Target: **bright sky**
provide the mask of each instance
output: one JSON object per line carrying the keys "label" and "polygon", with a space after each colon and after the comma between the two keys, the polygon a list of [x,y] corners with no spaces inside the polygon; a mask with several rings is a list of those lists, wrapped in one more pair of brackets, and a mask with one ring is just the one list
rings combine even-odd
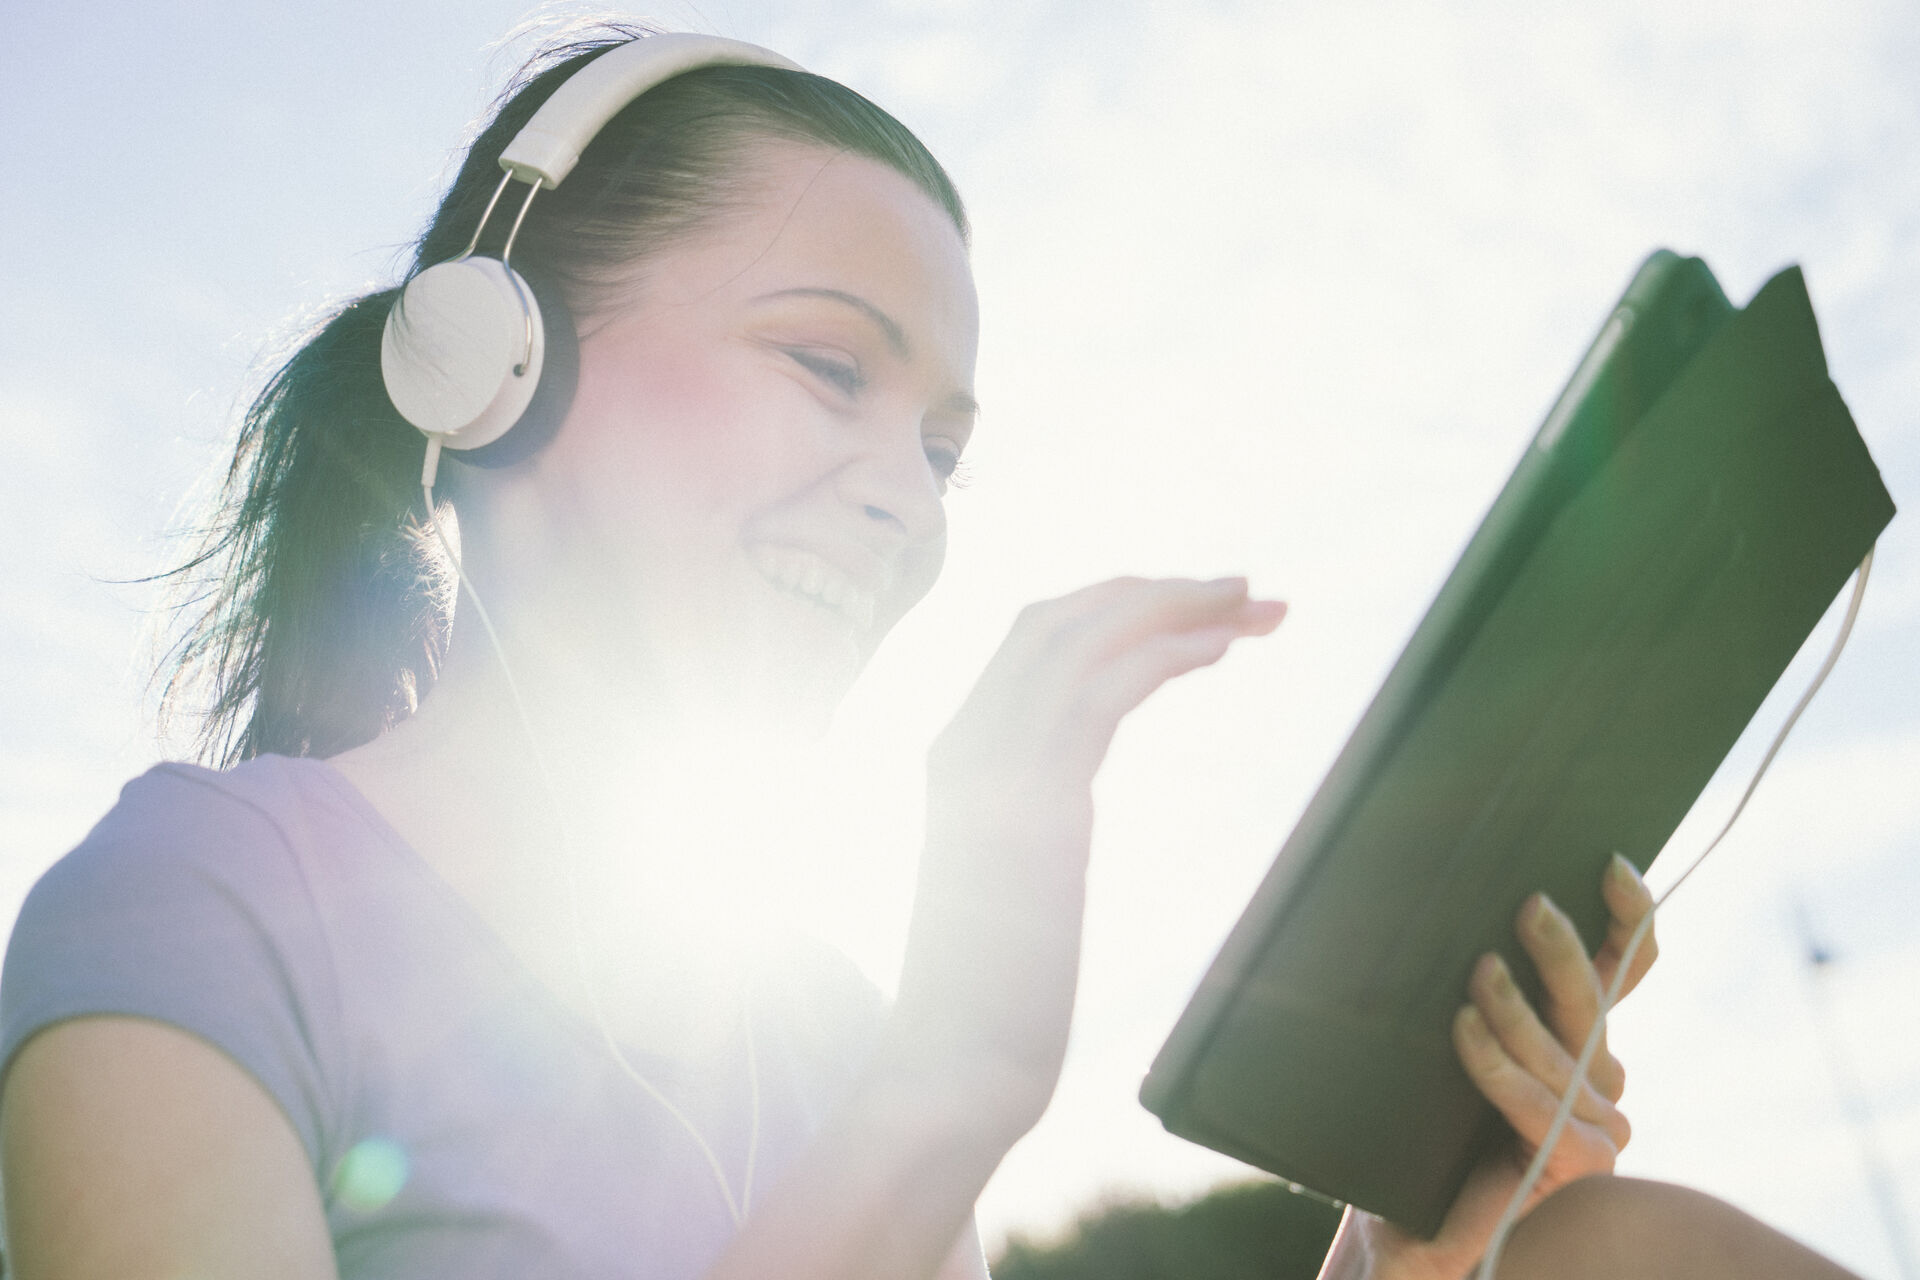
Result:
{"label": "bright sky", "polygon": [[[1804,264],[1837,380],[1898,502],[1920,498],[1920,11],[1903,0],[1579,3],[987,3],[983,0],[715,0],[655,6],[664,22],[767,43],[889,105],[946,160],[972,205],[985,325],[973,487],[950,500],[955,542],[946,579],[883,653],[801,794],[838,845],[818,923],[885,983],[910,886],[918,756],[1023,602],[1120,572],[1243,573],[1295,605],[1281,635],[1165,692],[1124,729],[1104,778],[1080,1019],[1055,1108],[1005,1164],[980,1207],[987,1235],[1047,1227],[1113,1186],[1185,1196],[1237,1167],[1164,1135],[1132,1096],[1189,990],[1638,259],[1661,243],[1706,257],[1737,302],[1787,262]],[[142,705],[141,590],[111,585],[162,563],[165,531],[218,458],[231,411],[266,337],[331,296],[386,278],[428,209],[464,127],[513,63],[484,50],[527,14],[521,0],[274,5],[156,0],[115,14],[40,4],[14,14],[0,100],[14,181],[0,212],[0,278],[5,278],[0,532],[10,555],[0,587],[0,916],[158,752]],[[1664,918],[1662,965],[1615,1023],[1637,1133],[1624,1167],[1714,1190],[1875,1278],[1896,1275],[1820,1027],[1846,1059],[1913,1233],[1920,1234],[1920,937],[1911,920],[1920,896],[1920,527],[1905,515],[1888,532],[1854,644],[1737,832]],[[1756,758],[1752,733],[1676,841],[1695,849],[1732,802],[1729,778]],[[1815,991],[1795,922],[1803,915],[1838,956]],[[1755,723],[1769,734],[1812,669],[1806,654]]]}

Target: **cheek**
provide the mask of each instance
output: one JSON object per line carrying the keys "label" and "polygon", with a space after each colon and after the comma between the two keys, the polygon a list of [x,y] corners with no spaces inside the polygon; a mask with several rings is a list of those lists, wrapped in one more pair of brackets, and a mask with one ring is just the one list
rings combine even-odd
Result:
{"label": "cheek", "polygon": [[751,498],[784,464],[781,432],[770,430],[768,406],[754,401],[751,378],[714,352],[658,343],[643,356],[596,361],[584,370],[569,426],[577,426],[583,465],[603,469],[601,480],[654,511],[688,515],[725,510]]}

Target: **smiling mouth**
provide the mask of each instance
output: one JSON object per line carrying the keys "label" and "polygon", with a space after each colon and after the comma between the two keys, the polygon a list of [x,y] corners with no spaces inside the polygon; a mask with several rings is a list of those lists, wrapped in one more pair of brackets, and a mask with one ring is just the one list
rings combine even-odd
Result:
{"label": "smiling mouth", "polygon": [[877,602],[875,594],[857,585],[851,577],[818,554],[796,548],[757,544],[750,548],[748,558],[757,572],[776,588],[840,616],[863,632],[871,626]]}

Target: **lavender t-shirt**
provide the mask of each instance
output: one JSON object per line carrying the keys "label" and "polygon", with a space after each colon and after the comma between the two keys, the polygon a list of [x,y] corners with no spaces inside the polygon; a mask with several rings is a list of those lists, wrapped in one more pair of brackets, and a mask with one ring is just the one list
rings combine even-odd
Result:
{"label": "lavender t-shirt", "polygon": [[[47,872],[26,900],[8,946],[0,995],[0,1070],[38,1029],[88,1013],[136,1015],[176,1025],[212,1043],[253,1075],[283,1109],[303,1143],[323,1202],[343,1280],[680,1278],[700,1275],[734,1229],[712,1174],[688,1134],[619,1069],[593,1029],[555,999],[332,767],[318,761],[265,756],[225,773],[170,763],[135,779],[84,842]],[[845,1092],[882,1012],[878,995],[846,961],[823,950],[795,952],[755,987],[754,1020],[761,1117],[756,1187],[769,1186]],[[743,1045],[702,1067],[641,1058],[637,1067],[689,1112],[737,1187],[748,1149],[751,1106]]]}

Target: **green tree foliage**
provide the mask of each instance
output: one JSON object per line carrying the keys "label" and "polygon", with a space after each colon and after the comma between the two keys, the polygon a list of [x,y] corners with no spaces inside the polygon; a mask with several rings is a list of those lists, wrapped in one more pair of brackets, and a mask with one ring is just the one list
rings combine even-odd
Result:
{"label": "green tree foliage", "polygon": [[1016,1234],[990,1269],[996,1280],[1314,1280],[1339,1221],[1339,1210],[1269,1181],[1225,1186],[1190,1204],[1171,1208],[1140,1200],[1109,1203],[1081,1217],[1064,1240],[1040,1245]]}

